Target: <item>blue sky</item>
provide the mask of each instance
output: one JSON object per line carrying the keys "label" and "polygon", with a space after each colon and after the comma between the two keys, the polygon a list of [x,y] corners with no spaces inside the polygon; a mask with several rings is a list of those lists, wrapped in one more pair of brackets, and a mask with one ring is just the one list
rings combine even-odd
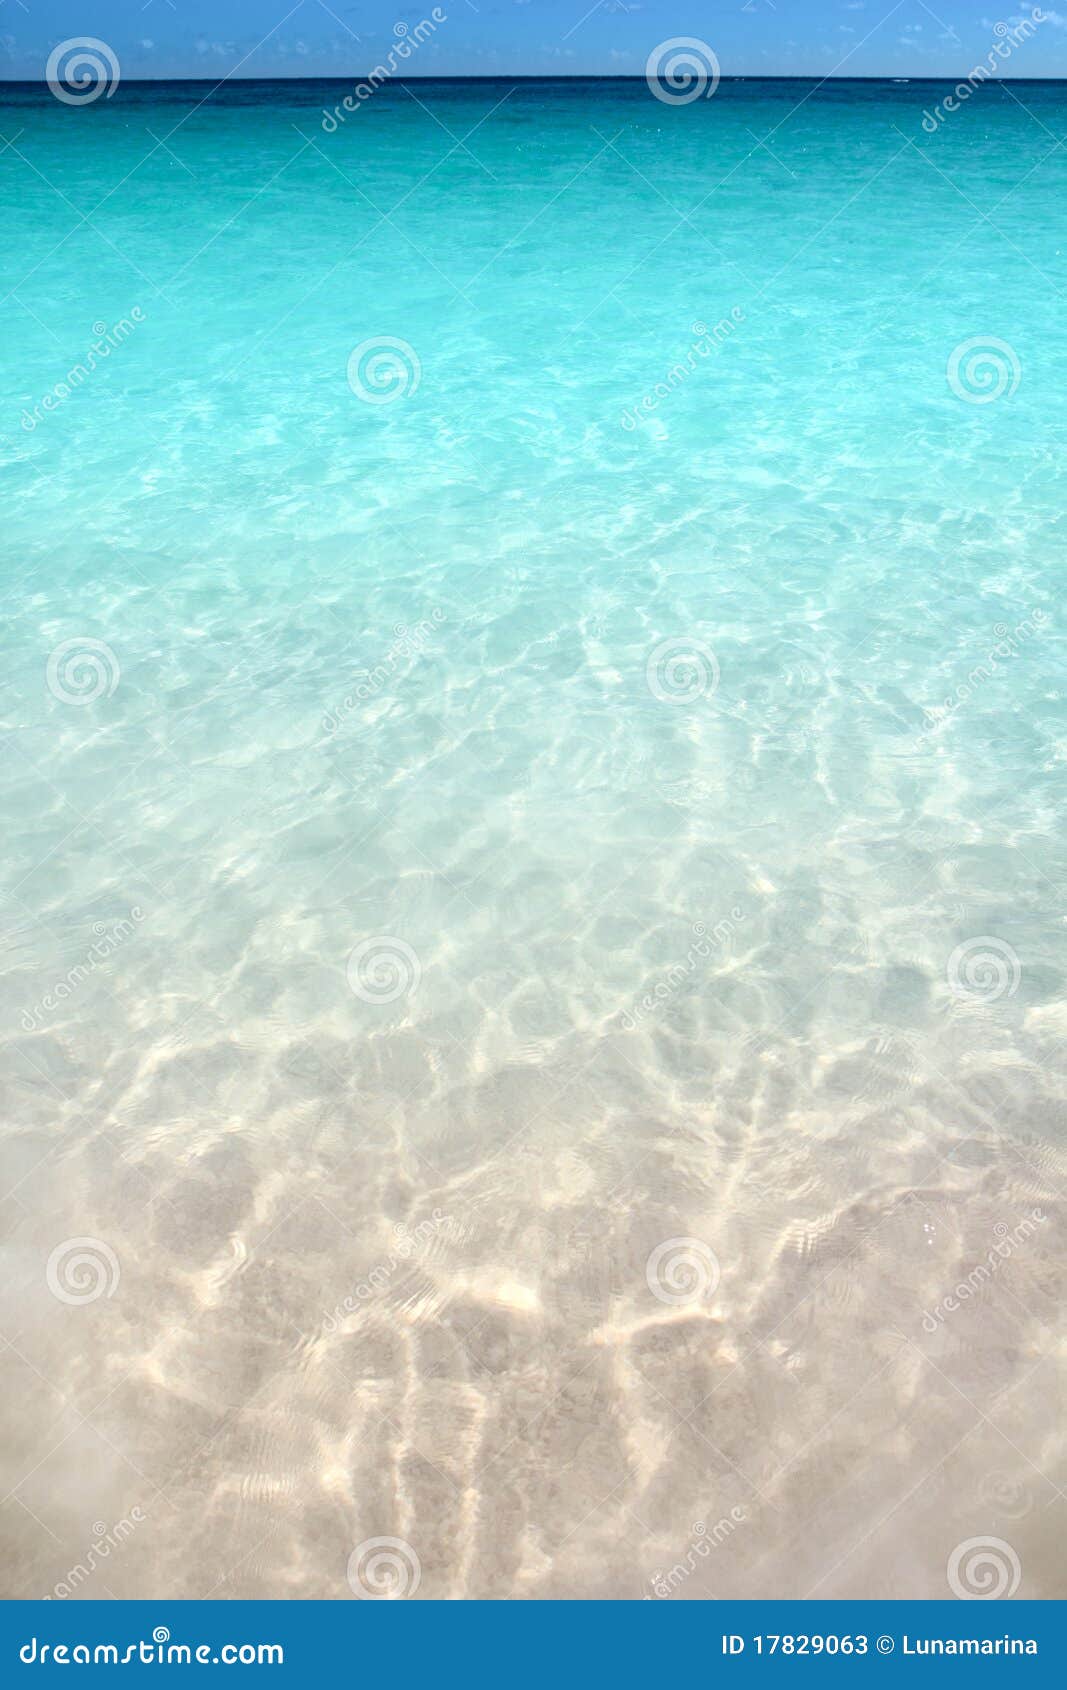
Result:
{"label": "blue sky", "polygon": [[[641,73],[651,48],[673,36],[693,36],[711,45],[725,74],[961,75],[987,59],[997,25],[1031,15],[1031,5],[1012,0],[1000,11],[992,0],[657,0],[436,0],[444,19],[407,62],[407,75]],[[0,0],[0,77],[41,78],[50,49],[67,39],[91,35],[109,43],[126,78],[246,75],[357,75],[381,61],[396,38],[394,29],[430,16],[435,0],[217,0]],[[1008,76],[1067,76],[1067,0],[1062,13],[1048,9],[1047,19],[1004,66]]]}

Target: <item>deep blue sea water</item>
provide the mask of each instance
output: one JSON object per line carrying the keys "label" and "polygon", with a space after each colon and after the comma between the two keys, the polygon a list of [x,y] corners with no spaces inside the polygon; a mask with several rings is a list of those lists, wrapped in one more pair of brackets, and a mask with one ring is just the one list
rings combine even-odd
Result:
{"label": "deep blue sea water", "polygon": [[131,1518],[80,1594],[350,1596],[354,1550],[385,1537],[420,1596],[643,1596],[672,1568],[671,1596],[942,1595],[959,1546],[992,1536],[1018,1560],[1021,1596],[1064,1595],[1052,1548],[1064,1528],[1054,1304],[1063,1252],[1064,650],[1060,623],[1067,390],[1067,86],[989,86],[929,129],[941,84],[724,80],[713,97],[671,107],[640,81],[394,83],[345,114],[346,83],[127,84],[78,108],[24,85],[0,87],[2,620],[5,1294],[0,1309],[16,1413],[4,1484],[12,1595],[46,1595]]}

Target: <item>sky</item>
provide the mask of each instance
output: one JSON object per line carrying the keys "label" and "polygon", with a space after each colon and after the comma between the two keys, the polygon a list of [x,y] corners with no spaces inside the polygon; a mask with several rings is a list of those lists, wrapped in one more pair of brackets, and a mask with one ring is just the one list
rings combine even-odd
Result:
{"label": "sky", "polygon": [[[437,20],[402,68],[405,75],[642,74],[652,48],[674,37],[691,36],[711,46],[724,74],[942,76],[957,79],[985,61],[1004,29],[1034,11],[1028,0],[1011,0],[1003,11],[985,9],[994,0],[659,0],[327,0],[0,0],[0,78],[43,79],[49,53],[61,43],[86,35],[106,42],[119,62],[122,78],[324,75],[356,78],[384,60],[397,38],[437,12]],[[1062,13],[1049,9],[1034,33],[1003,62],[1002,74],[1014,77],[1067,76],[1067,0]]]}

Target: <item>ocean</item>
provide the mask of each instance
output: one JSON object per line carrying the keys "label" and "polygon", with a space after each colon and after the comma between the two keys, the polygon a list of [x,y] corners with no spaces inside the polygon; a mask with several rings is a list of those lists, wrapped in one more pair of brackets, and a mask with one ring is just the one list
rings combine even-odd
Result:
{"label": "ocean", "polygon": [[1066,433],[1067,85],[987,85],[953,112],[942,83],[731,81],[675,104],[642,80],[386,83],[123,84],[74,105],[31,85],[0,85],[3,356],[2,1003],[4,1266],[0,1314],[10,1409],[2,1488],[6,1596],[185,1597],[1063,1597],[1062,1394],[1065,668],[1060,614]]}

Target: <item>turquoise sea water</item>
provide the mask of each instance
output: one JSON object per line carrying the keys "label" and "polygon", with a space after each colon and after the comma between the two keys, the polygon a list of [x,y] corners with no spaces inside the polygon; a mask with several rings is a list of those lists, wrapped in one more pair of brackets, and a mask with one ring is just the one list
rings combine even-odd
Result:
{"label": "turquoise sea water", "polygon": [[747,82],[675,108],[638,81],[387,86],[330,129],[347,84],[127,85],[80,108],[15,85],[0,95],[3,300],[3,793],[4,1355],[15,1413],[1,1490],[9,1595],[81,1594],[350,1597],[378,1578],[422,1596],[942,1596],[976,1538],[1022,1596],[1064,1595],[1052,1548],[1064,1529],[1056,1309],[1063,1259],[1064,653],[1060,623],[1067,362],[1067,87],[989,87],[928,132],[938,84]]}

